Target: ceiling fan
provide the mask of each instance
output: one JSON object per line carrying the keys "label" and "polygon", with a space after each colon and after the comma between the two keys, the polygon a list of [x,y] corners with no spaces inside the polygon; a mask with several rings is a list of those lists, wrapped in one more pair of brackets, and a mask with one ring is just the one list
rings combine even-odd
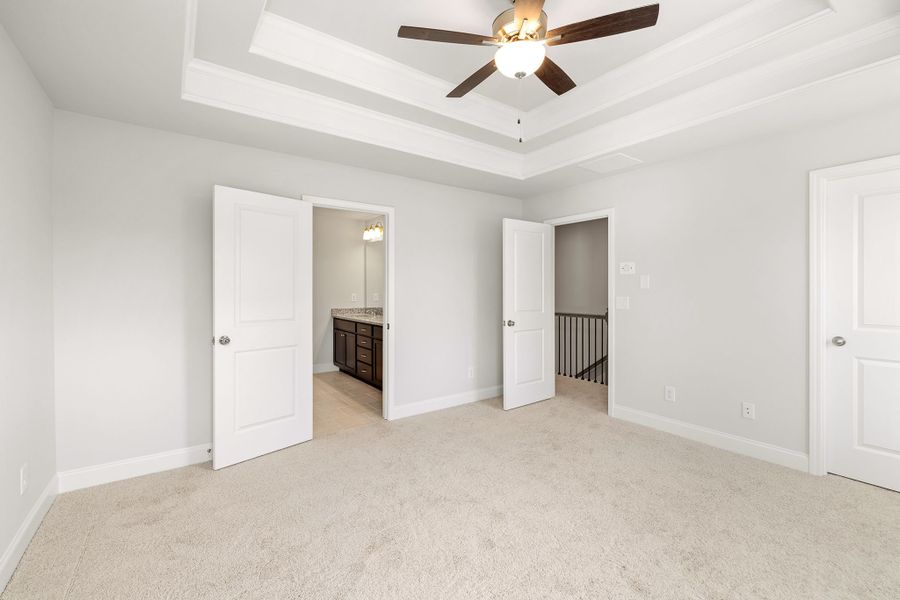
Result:
{"label": "ceiling fan", "polygon": [[514,7],[503,12],[493,21],[492,36],[401,25],[397,36],[402,38],[470,45],[483,45],[498,46],[494,59],[464,81],[446,96],[453,98],[462,97],[498,70],[507,77],[519,79],[534,74],[557,95],[562,95],[577,86],[572,79],[546,55],[546,47],[589,40],[623,33],[656,25],[660,6],[656,4],[611,14],[552,29],[547,31],[547,15],[543,10],[544,0],[513,0]]}

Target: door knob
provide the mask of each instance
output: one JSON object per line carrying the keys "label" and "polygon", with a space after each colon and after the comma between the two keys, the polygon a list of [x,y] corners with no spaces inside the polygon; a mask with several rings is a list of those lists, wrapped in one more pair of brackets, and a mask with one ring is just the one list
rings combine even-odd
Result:
{"label": "door knob", "polygon": [[508,320],[506,323],[507,326],[511,327],[515,326],[515,322],[512,320]]}
{"label": "door knob", "polygon": [[841,347],[845,345],[847,343],[845,338],[841,336],[836,336],[832,338],[832,343],[836,346]]}
{"label": "door knob", "polygon": [[221,345],[227,345],[231,342],[230,337],[226,336],[220,336],[218,340]]}

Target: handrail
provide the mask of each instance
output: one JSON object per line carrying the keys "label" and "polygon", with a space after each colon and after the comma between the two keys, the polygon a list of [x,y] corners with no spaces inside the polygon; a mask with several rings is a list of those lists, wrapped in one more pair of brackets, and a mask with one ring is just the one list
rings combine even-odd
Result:
{"label": "handrail", "polygon": [[575,375],[575,378],[582,378],[586,374],[601,365],[606,364],[608,357],[604,356],[598,360]]}

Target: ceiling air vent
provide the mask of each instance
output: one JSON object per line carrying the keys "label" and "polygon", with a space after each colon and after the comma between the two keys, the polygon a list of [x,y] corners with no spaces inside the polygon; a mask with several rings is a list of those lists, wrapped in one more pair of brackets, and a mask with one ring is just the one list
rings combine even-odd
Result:
{"label": "ceiling air vent", "polygon": [[579,167],[601,174],[607,174],[628,169],[643,163],[643,161],[634,157],[621,153],[617,153],[608,155],[580,164]]}

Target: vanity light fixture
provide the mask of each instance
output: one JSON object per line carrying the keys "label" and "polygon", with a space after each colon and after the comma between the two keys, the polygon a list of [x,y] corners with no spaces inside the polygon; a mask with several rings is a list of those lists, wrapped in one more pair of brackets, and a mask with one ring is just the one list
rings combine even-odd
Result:
{"label": "vanity light fixture", "polygon": [[384,225],[380,222],[368,226],[364,229],[363,236],[363,241],[372,242],[382,241],[384,237]]}

